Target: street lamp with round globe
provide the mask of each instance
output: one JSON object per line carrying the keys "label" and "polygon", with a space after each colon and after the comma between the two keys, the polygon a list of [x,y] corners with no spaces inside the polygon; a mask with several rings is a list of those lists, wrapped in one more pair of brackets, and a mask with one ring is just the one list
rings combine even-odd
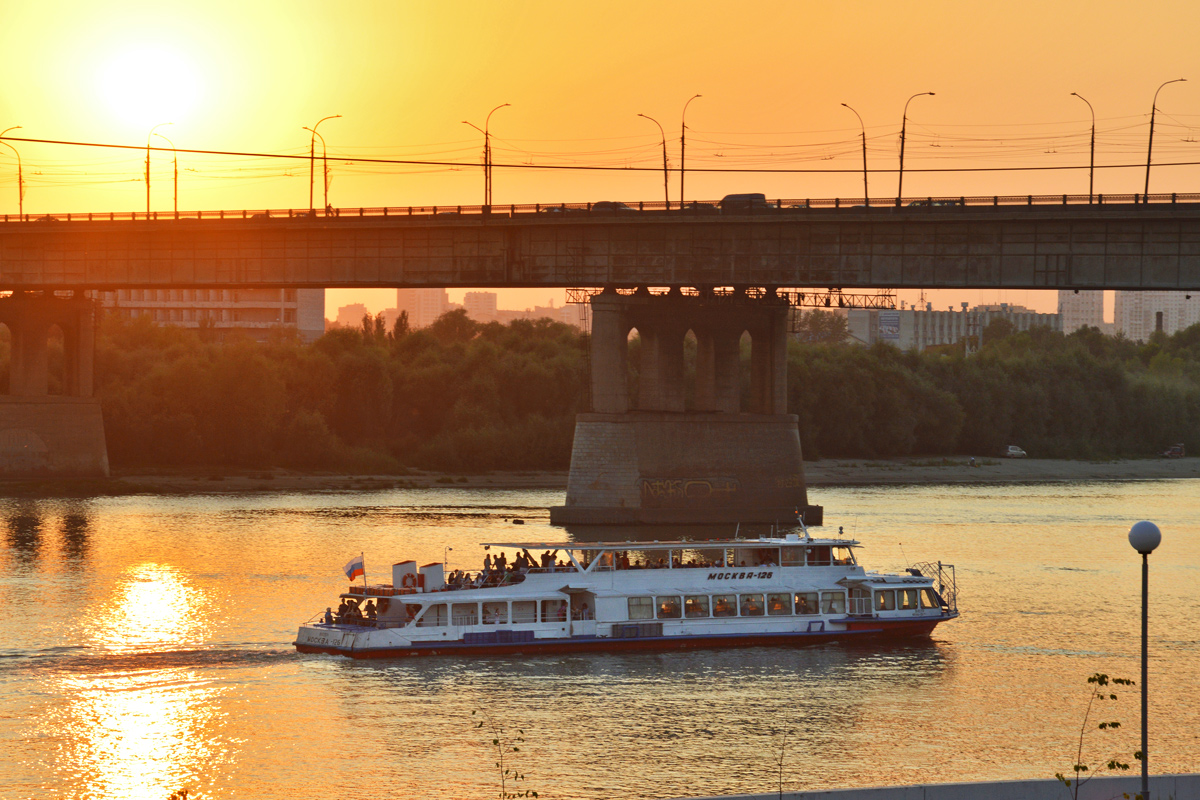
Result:
{"label": "street lamp with round globe", "polygon": [[1129,544],[1142,556],[1142,602],[1141,635],[1141,797],[1148,798],[1148,684],[1148,557],[1161,542],[1161,532],[1156,524],[1145,520],[1135,523],[1131,528],[1128,535]]}

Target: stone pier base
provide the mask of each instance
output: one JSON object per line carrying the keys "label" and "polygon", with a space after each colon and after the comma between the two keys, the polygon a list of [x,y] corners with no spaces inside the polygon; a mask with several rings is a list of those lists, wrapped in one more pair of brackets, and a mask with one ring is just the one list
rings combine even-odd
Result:
{"label": "stone pier base", "polygon": [[109,469],[101,408],[98,400],[92,398],[45,396],[34,398],[0,396],[0,478],[61,477],[108,477]]}
{"label": "stone pier base", "polygon": [[577,419],[565,507],[551,508],[552,524],[600,524],[793,523],[799,510],[809,525],[821,525],[821,507],[808,505],[796,415],[781,414],[678,413],[646,411],[641,412],[580,414]]}

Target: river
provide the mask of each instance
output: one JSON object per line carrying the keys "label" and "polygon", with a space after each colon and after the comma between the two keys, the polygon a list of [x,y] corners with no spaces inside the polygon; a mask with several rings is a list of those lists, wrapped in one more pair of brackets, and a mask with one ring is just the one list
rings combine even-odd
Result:
{"label": "river", "polygon": [[[364,553],[369,578],[386,582],[392,562],[409,558],[477,569],[485,540],[563,540],[544,509],[562,502],[562,492],[446,489],[357,493],[159,496],[0,502],[0,600],[4,620],[0,667],[0,797],[163,799],[183,786],[196,798],[495,797],[500,788],[490,734],[475,726],[484,716],[523,742],[505,763],[527,777],[515,788],[537,790],[542,798],[667,797],[779,790],[793,790],[939,781],[1048,778],[1072,765],[1092,672],[1138,678],[1140,561],[1125,539],[1130,523],[1148,517],[1161,525],[1165,541],[1151,558],[1151,771],[1196,771],[1200,759],[1200,480],[821,489],[811,499],[826,506],[827,532],[839,526],[864,543],[858,558],[870,569],[897,570],[914,561],[939,560],[957,565],[962,618],[938,627],[931,641],[904,644],[463,660],[446,658],[370,662],[293,652],[296,625],[333,604],[346,582],[340,568],[355,554]],[[1117,754],[1130,763],[1138,735],[1137,687],[1106,703],[1099,717],[1124,723],[1116,732],[1089,732],[1084,757],[1093,765]]]}

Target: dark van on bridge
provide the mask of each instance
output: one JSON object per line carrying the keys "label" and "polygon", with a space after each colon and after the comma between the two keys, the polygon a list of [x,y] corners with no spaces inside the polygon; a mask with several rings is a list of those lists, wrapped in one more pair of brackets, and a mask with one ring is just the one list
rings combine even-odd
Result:
{"label": "dark van on bridge", "polygon": [[726,213],[741,213],[765,210],[773,210],[778,207],[776,203],[767,200],[764,194],[760,193],[727,194],[721,201],[721,210]]}

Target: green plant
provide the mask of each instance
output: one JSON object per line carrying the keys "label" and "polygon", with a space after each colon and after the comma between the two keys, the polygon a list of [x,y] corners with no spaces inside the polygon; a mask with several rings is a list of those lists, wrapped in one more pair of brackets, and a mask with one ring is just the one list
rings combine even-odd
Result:
{"label": "green plant", "polygon": [[[517,783],[525,780],[526,776],[518,771],[510,765],[511,757],[520,752],[519,745],[524,743],[523,730],[518,729],[516,737],[509,735],[501,723],[499,723],[484,709],[480,715],[482,719],[475,724],[477,729],[490,731],[492,738],[490,744],[495,751],[496,759],[495,763],[500,783],[500,791],[498,797],[502,800],[509,800],[515,798],[538,798],[538,793],[532,790],[508,791],[508,786],[511,781],[515,789]],[[472,710],[472,717],[480,713]]]}
{"label": "green plant", "polygon": [[[1134,686],[1134,680],[1119,678],[1111,678],[1105,673],[1096,673],[1087,679],[1089,686],[1089,698],[1080,731],[1075,762],[1073,769],[1074,778],[1068,778],[1062,773],[1056,773],[1055,777],[1067,787],[1073,800],[1077,800],[1080,787],[1091,779],[1095,774],[1084,775],[1092,771],[1084,761],[1083,751],[1085,740],[1093,710],[1098,702],[1117,701],[1118,696],[1107,689],[1110,684],[1126,686]],[[1108,760],[1104,766],[1111,771],[1126,771],[1130,769],[1130,764],[1122,762],[1114,757]],[[1119,721],[1098,722],[1097,729],[1103,731],[1111,731],[1122,727]],[[1134,752],[1134,760],[1140,760],[1143,756],[1141,750]],[[1140,793],[1133,797],[1141,800]]]}

